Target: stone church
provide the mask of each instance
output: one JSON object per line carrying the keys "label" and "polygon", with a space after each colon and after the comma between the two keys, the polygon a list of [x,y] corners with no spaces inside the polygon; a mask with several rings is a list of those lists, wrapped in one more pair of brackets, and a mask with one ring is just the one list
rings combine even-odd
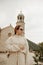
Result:
{"label": "stone church", "polygon": [[[5,48],[5,42],[10,36],[14,35],[14,28],[10,23],[10,25],[2,29],[0,27],[0,51],[4,50],[3,51],[6,49]],[[24,14],[23,16],[22,12],[20,12],[17,17],[17,20],[16,25],[21,25],[24,29],[25,32],[25,27],[24,18]],[[24,35],[24,34],[23,33],[23,35]]]}

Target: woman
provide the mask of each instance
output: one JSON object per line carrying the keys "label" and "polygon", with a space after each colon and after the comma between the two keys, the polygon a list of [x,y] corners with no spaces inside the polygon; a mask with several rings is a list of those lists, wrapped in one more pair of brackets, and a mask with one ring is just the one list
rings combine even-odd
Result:
{"label": "woman", "polygon": [[[6,47],[7,51],[10,51],[8,55],[8,58],[7,65],[26,65],[26,57],[27,53],[29,50],[29,48],[28,43],[26,39],[23,35],[23,27],[19,25],[17,26],[16,26],[14,30],[15,34],[15,35],[10,37],[6,42]],[[9,56],[9,54],[10,54],[10,55]]]}

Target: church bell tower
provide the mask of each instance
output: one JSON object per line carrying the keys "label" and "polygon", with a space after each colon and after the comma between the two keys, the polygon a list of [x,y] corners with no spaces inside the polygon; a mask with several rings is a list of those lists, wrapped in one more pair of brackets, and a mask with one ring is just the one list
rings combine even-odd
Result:
{"label": "church bell tower", "polygon": [[21,25],[23,28],[24,33],[25,31],[25,25],[24,20],[24,16],[21,10],[17,17],[17,20],[16,25]]}

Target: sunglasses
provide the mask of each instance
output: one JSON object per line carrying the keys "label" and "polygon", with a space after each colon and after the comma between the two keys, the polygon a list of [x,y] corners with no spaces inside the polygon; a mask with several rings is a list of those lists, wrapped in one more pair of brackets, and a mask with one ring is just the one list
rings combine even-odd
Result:
{"label": "sunglasses", "polygon": [[23,31],[24,30],[20,28],[19,30]]}

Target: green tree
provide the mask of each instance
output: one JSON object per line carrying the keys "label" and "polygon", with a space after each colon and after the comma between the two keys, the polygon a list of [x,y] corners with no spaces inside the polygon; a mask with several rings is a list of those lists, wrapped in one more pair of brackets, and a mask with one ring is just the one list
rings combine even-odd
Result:
{"label": "green tree", "polygon": [[39,60],[43,62],[43,42],[41,42],[40,44],[39,42],[40,50],[40,56]]}
{"label": "green tree", "polygon": [[43,42],[39,43],[41,54],[42,57],[43,55]]}

